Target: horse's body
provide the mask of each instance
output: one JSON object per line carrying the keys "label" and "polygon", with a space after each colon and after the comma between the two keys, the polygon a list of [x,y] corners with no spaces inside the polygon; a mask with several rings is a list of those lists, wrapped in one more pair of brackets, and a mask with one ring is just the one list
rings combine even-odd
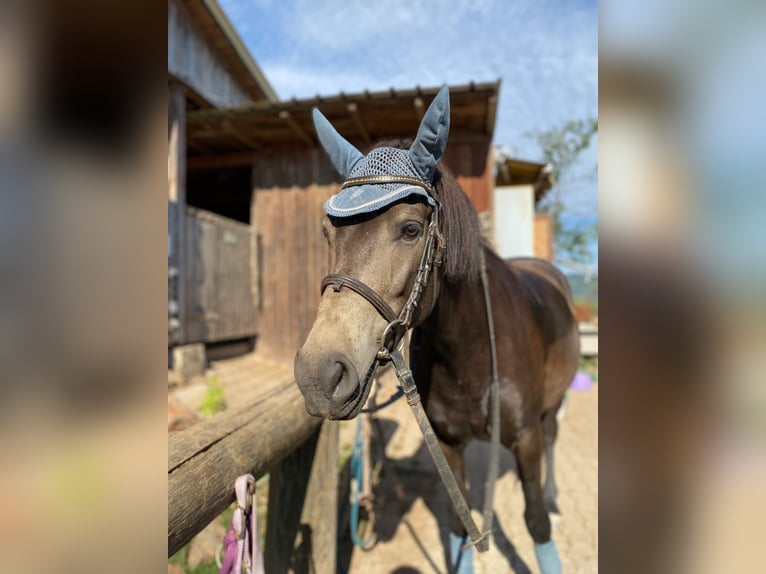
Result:
{"label": "horse's body", "polygon": [[[541,480],[540,461],[543,449],[549,459],[545,493],[546,510],[557,513],[555,484],[552,471],[553,444],[557,431],[556,413],[575,372],[579,354],[579,338],[568,285],[562,274],[546,261],[535,259],[514,259],[506,264],[487,248],[485,252],[496,334],[501,407],[501,441],[516,457],[526,496],[531,496],[535,502],[527,501],[527,521],[535,542],[543,542],[550,538],[549,521],[541,513],[537,502]],[[490,357],[485,305],[480,283],[475,281],[443,286],[434,310],[414,334],[411,352],[414,375],[428,415],[459,482],[464,485],[463,450],[474,439],[489,440],[489,421]],[[460,531],[459,521],[452,516],[452,529]]]}
{"label": "horse's body", "polygon": [[[419,298],[409,325],[414,327],[411,348],[412,371],[428,416],[459,484],[464,488],[463,450],[471,440],[490,438],[490,403],[491,363],[487,314],[481,281],[481,266],[484,261],[491,299],[497,347],[502,444],[514,453],[526,498],[525,518],[544,574],[561,571],[558,556],[550,536],[549,511],[556,512],[556,491],[553,475],[553,444],[557,431],[556,412],[577,367],[580,343],[566,279],[551,264],[534,258],[514,259],[506,264],[484,244],[476,211],[449,171],[437,164],[445,148],[449,117],[448,93],[443,89],[427,112],[415,142],[395,141],[381,144],[366,157],[341,138],[321,115],[315,119],[320,140],[339,170],[352,185],[344,197],[351,204],[371,189],[365,186],[396,171],[406,159],[394,154],[408,149],[413,163],[405,174],[405,192],[422,177],[424,192],[393,196],[390,186],[367,203],[376,209],[345,214],[342,201],[328,207],[323,229],[330,245],[332,277],[353,278],[362,288],[325,288],[318,311],[317,319],[295,362],[296,381],[303,392],[308,413],[335,419],[354,418],[362,408],[370,389],[370,365],[374,365],[388,321],[374,305],[375,296],[392,310],[405,309],[421,266],[427,227],[439,205],[438,229],[445,248]],[[397,159],[387,172],[368,171],[366,179],[354,175],[359,166],[382,164],[381,154]],[[450,528],[455,536],[465,536],[465,529],[452,511]],[[544,451],[549,462],[544,492],[541,479],[541,459]],[[365,296],[364,287],[374,294]]]}
{"label": "horse's body", "polygon": [[[557,409],[575,371],[578,357],[578,333],[570,305],[569,289],[565,279],[553,266],[540,259],[513,259],[506,264],[487,248],[485,252],[494,317],[498,354],[498,364],[504,444],[511,448],[519,431],[539,420],[543,413]],[[435,309],[419,328],[412,351],[416,380],[430,418],[442,438],[451,443],[463,443],[474,438],[487,439],[490,356],[485,304],[480,282],[443,286]]]}

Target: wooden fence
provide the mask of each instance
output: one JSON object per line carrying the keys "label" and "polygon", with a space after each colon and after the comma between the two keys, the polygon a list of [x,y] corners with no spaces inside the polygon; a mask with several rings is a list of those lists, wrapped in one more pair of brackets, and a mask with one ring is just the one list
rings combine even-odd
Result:
{"label": "wooden fence", "polygon": [[168,455],[168,557],[177,552],[234,501],[233,485],[237,476],[250,472],[257,478],[270,472],[268,518],[265,555],[266,572],[279,574],[293,572],[334,573],[337,561],[338,455],[338,424],[307,415],[302,399],[294,381],[277,387],[267,395],[240,411],[224,414],[169,436]]}

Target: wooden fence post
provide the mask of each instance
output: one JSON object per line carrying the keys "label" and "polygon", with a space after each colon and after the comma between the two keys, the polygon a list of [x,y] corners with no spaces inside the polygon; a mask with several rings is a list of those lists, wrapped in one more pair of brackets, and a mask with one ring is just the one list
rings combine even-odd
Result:
{"label": "wooden fence post", "polygon": [[304,573],[319,574],[335,574],[337,562],[337,536],[339,429],[338,422],[325,421],[317,432],[270,473],[265,558],[265,570],[270,574]]}

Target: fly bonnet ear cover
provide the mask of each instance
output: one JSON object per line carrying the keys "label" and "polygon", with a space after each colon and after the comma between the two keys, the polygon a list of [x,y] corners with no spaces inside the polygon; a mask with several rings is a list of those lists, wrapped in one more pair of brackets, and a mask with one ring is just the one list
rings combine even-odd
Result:
{"label": "fly bonnet ear cover", "polygon": [[324,209],[329,215],[337,217],[349,217],[376,211],[410,195],[422,195],[432,207],[436,204],[432,196],[432,186],[435,170],[446,149],[449,129],[449,94],[447,86],[443,86],[434,99],[424,116],[414,142],[409,150],[386,147],[374,148],[366,157],[339,134],[325,117],[314,107],[313,118],[320,143],[329,156],[336,169],[345,179],[342,190],[325,202]]}

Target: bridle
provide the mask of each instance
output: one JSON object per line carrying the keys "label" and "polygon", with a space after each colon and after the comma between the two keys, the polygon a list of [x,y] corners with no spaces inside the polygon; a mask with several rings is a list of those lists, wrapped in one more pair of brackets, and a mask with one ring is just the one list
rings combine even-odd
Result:
{"label": "bridle", "polygon": [[398,315],[377,292],[361,281],[347,274],[329,274],[321,281],[321,295],[330,284],[337,293],[344,287],[356,293],[370,303],[388,323],[381,336],[381,345],[362,384],[367,386],[378,365],[392,362],[405,395],[423,435],[425,444],[431,455],[454,508],[471,539],[463,548],[474,545],[481,552],[488,550],[491,528],[492,504],[495,482],[499,473],[500,418],[499,403],[499,388],[494,328],[484,256],[482,251],[481,275],[489,328],[492,365],[491,404],[491,447],[483,515],[483,530],[479,530],[471,515],[470,509],[439,444],[421,401],[412,372],[408,367],[401,352],[405,334],[412,325],[415,313],[434,267],[441,267],[446,244],[439,228],[441,205],[428,183],[414,178],[395,176],[373,176],[348,179],[342,188],[366,184],[379,185],[391,183],[405,183],[422,187],[434,202],[423,251],[414,284],[407,301]]}
{"label": "bridle", "polygon": [[390,183],[407,183],[419,186],[426,190],[435,203],[430,218],[423,251],[414,284],[407,300],[398,316],[388,303],[373,289],[361,281],[347,274],[329,274],[321,281],[320,296],[329,285],[338,293],[344,287],[354,292],[371,304],[387,323],[381,338],[381,348],[376,356],[376,362],[385,362],[391,359],[388,354],[402,342],[407,331],[411,327],[416,309],[420,303],[422,295],[429,281],[432,268],[442,266],[445,243],[439,227],[440,204],[434,195],[432,187],[423,181],[412,178],[393,176],[372,176],[372,177],[348,179],[342,187],[370,184],[378,185]]}

